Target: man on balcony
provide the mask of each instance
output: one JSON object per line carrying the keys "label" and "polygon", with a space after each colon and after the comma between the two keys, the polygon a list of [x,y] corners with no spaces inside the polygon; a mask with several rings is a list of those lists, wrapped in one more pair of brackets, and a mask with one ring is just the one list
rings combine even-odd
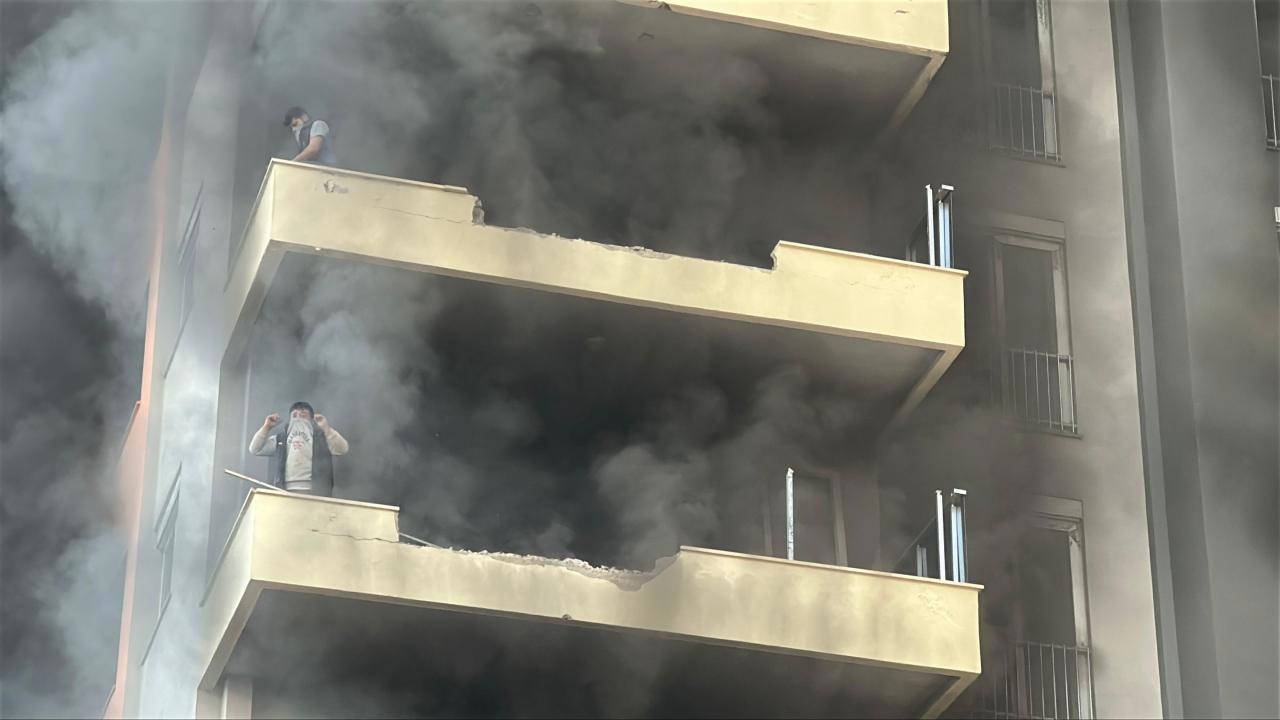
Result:
{"label": "man on balcony", "polygon": [[336,158],[333,152],[331,130],[324,120],[312,120],[304,108],[295,106],[287,110],[284,125],[292,130],[297,145],[298,153],[292,160],[299,162],[308,162],[331,166],[336,165]]}
{"label": "man on balcony", "polygon": [[350,448],[346,440],[330,426],[323,415],[316,415],[308,403],[300,401],[291,405],[288,423],[282,430],[271,436],[270,431],[280,422],[280,416],[274,413],[266,417],[262,426],[250,441],[249,450],[254,455],[273,456],[271,479],[272,484],[288,491],[311,495],[332,496],[334,487],[333,456],[346,454]]}

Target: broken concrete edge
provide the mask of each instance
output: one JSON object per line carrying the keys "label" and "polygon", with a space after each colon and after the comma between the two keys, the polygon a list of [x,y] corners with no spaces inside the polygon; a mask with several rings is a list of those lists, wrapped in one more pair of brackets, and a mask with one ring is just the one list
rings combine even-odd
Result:
{"label": "broken concrete edge", "polygon": [[[952,588],[962,587],[980,591],[985,588],[981,584],[951,581],[856,567],[835,565],[687,545],[681,545],[675,554],[657,559],[652,570],[641,570],[594,565],[578,558],[554,558],[538,555],[449,547],[431,547],[399,542],[409,548],[435,552],[445,552],[487,558],[515,564],[559,567],[596,579],[601,579],[637,588],[658,575],[673,564],[682,554],[715,556],[804,567],[825,571],[904,580]],[[300,502],[310,502],[392,512],[398,532],[400,506],[329,497],[291,494],[283,491],[254,488],[249,492],[233,525],[215,570],[210,576],[201,605],[205,604],[232,539],[241,525],[256,494],[288,496]]]}
{"label": "broken concrete edge", "polygon": [[[790,253],[813,253],[830,255],[843,260],[859,259],[894,266],[935,272],[963,277],[969,274],[965,270],[935,266],[884,256],[787,240],[778,240],[770,254],[772,267],[766,268],[729,261],[696,257],[667,252],[641,246],[611,243],[550,233],[523,226],[512,227],[486,224],[484,217],[483,201],[464,187],[425,182],[340,168],[288,161],[275,158],[270,161],[271,165],[287,166],[308,170],[317,170],[327,174],[356,177],[377,182],[384,182],[470,196],[475,203],[471,216],[472,224],[501,229],[545,238],[586,244],[615,251],[631,252],[646,258],[663,260],[677,258],[699,262],[730,265],[765,272],[788,271],[779,265],[779,255],[784,257]],[[259,191],[259,198],[251,209],[249,217],[253,217],[272,170],[270,166]],[[450,221],[450,218],[440,217],[435,219]]]}
{"label": "broken concrete edge", "polygon": [[[245,532],[263,519],[238,520],[231,555],[237,557],[220,571],[215,601],[205,611],[206,659],[200,685],[205,690],[215,687],[255,610],[263,590],[274,590],[475,614],[484,614],[538,622],[563,623],[621,632],[638,632],[678,639],[694,639],[703,643],[906,670],[959,679],[949,684],[961,690],[981,672],[980,657],[958,666],[913,663],[831,652],[784,643],[764,643],[698,631],[632,627],[556,614],[428,600],[419,600],[327,584],[301,583],[291,578],[260,574],[256,558],[261,542]],[[661,559],[650,573],[600,568],[575,559],[560,560],[515,554],[435,549],[395,542],[384,535],[374,536],[345,535],[350,541],[374,541],[397,547],[400,559],[430,558],[422,552],[475,557],[478,563],[501,562],[566,571],[597,581],[604,581],[625,592],[640,589],[682,560],[693,563],[691,572],[698,573],[697,555],[723,558],[735,561],[797,566],[829,573],[849,574],[890,579],[898,586],[929,586],[954,598],[977,594],[983,587],[974,584],[950,582],[927,578],[687,546],[681,546],[675,555]],[[242,514],[246,518],[255,514],[254,498],[277,504],[287,494],[289,504],[310,502],[397,517],[397,507],[342,499],[305,496],[256,489],[251,491]],[[323,532],[323,528],[309,527],[311,532]],[[226,571],[234,566],[236,572],[226,576]],[[908,591],[919,595],[926,589]]]}

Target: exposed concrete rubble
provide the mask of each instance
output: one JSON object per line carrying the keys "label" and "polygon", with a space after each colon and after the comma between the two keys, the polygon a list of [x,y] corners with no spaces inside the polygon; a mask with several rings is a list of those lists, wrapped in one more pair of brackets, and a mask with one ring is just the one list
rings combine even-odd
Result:
{"label": "exposed concrete rubble", "polygon": [[671,561],[666,558],[660,560],[653,571],[640,571],[593,565],[577,558],[552,558],[503,552],[479,551],[451,548],[440,548],[452,553],[489,558],[513,564],[563,568],[593,579],[608,580],[624,590],[635,590],[654,577]]}

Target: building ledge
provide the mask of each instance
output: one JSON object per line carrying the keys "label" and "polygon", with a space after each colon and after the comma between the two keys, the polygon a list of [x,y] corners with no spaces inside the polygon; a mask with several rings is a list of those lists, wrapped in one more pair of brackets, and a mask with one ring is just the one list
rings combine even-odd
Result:
{"label": "building ledge", "polygon": [[774,267],[767,269],[660,253],[483,224],[478,199],[459,189],[273,159],[266,175],[226,288],[225,362],[241,353],[285,253],[299,253],[379,264],[415,271],[605,302],[780,328],[846,339],[842,370],[854,384],[877,387],[891,406],[888,424],[899,423],[928,392],[964,346],[963,271],[783,241],[773,251]]}
{"label": "building ledge", "polygon": [[[419,608],[422,613],[477,615],[627,633],[692,644],[736,648],[760,657],[795,656],[841,665],[855,685],[874,672],[877,696],[901,698],[892,714],[933,717],[943,710],[981,672],[978,633],[978,586],[922,578],[686,547],[647,573],[593,567],[577,561],[434,548],[398,543],[398,508],[255,490],[250,494],[206,598],[202,689],[217,685],[254,617],[263,592],[277,592],[278,604],[316,595],[358,602],[344,614],[374,617],[388,606]],[[275,629],[260,621],[253,632],[270,636]],[[902,683],[898,693],[881,685]],[[259,638],[259,645],[279,644],[269,638]],[[242,664],[237,673],[259,671]]]}
{"label": "building ledge", "polygon": [[855,94],[860,102],[849,110],[852,124],[873,116],[870,126],[887,132],[898,128],[921,98],[949,52],[949,9],[946,0],[875,0],[856,2],[845,0],[619,0],[625,5],[644,8],[649,14],[675,16],[677,20],[664,22],[655,16],[648,25],[623,17],[616,21],[633,35],[638,25],[662,40],[676,45],[683,36],[688,43],[719,46],[746,53],[777,77],[791,77],[803,85],[809,74],[822,69],[843,68],[843,90]]}

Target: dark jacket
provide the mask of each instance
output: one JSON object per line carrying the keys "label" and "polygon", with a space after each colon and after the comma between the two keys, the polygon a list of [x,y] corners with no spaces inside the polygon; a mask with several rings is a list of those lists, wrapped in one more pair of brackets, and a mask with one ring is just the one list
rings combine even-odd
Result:
{"label": "dark jacket", "polygon": [[[313,163],[331,166],[336,166],[336,156],[333,149],[333,129],[330,125],[328,135],[325,136],[319,154],[312,161]],[[311,129],[315,122],[314,120],[300,127],[296,139],[299,153],[309,145],[311,137]]]}
{"label": "dark jacket", "polygon": [[[329,448],[325,433],[317,428],[313,434],[312,457],[312,487],[311,494],[316,495],[329,496],[333,495],[334,481],[333,456]],[[271,484],[286,490],[285,477],[285,469],[289,450],[287,440],[287,422],[286,427],[268,438],[268,442],[274,443],[275,451],[272,457]]]}

